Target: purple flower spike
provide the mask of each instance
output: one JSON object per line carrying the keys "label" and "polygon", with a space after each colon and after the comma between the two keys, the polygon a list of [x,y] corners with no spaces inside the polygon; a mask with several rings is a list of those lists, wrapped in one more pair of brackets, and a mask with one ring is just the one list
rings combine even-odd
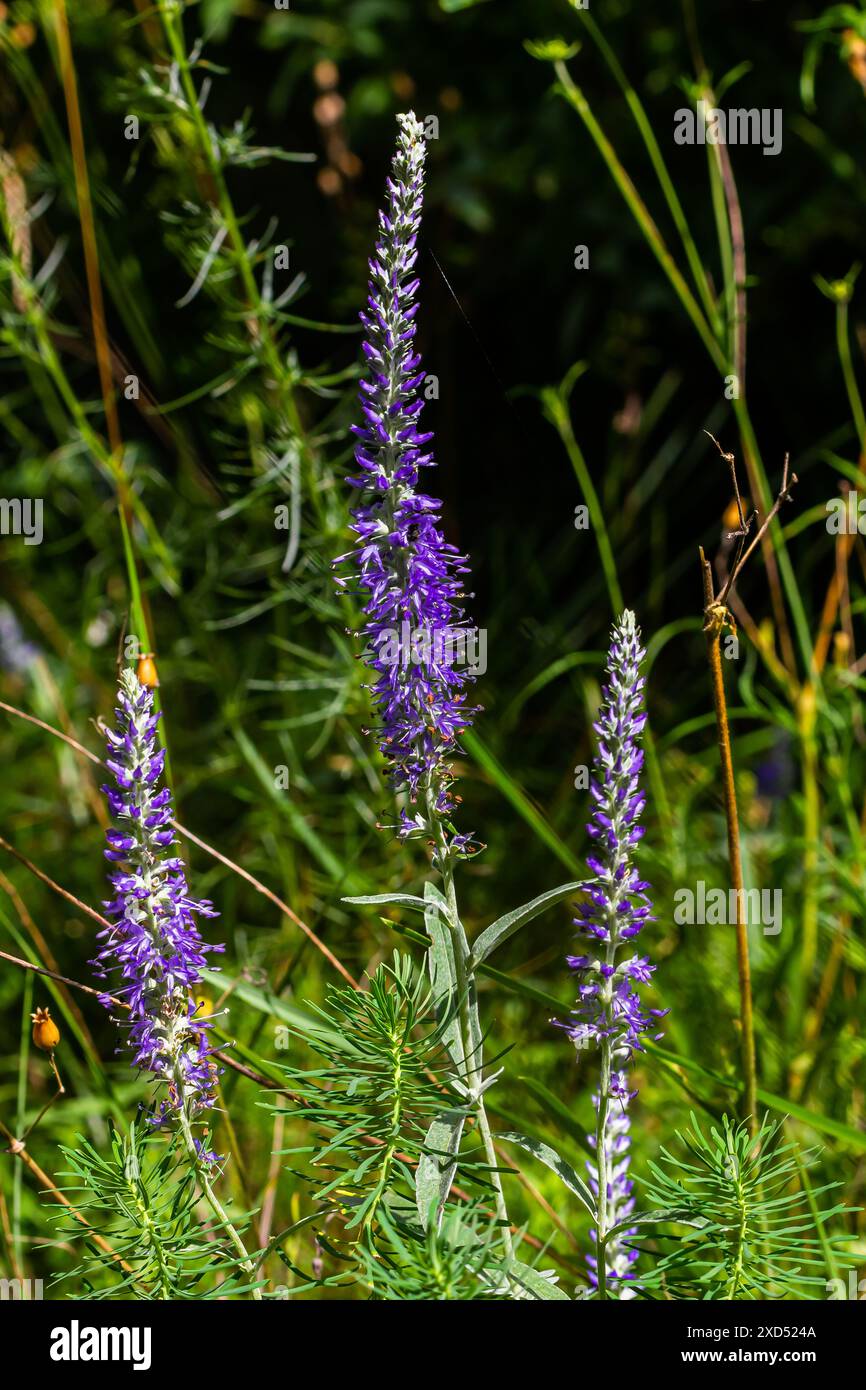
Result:
{"label": "purple flower spike", "polygon": [[[357,475],[347,480],[361,493],[351,527],[358,539],[351,557],[366,620],[361,633],[365,640],[364,659],[375,677],[371,687],[378,742],[395,789],[407,792],[412,812],[401,812],[400,837],[431,833],[431,816],[450,829],[450,758],[476,710],[465,702],[474,674],[461,663],[471,631],[460,603],[468,568],[465,559],[440,530],[441,503],[418,489],[420,469],[432,467],[431,433],[421,428],[424,374],[415,345],[418,281],[416,273],[426,151],[422,127],[412,112],[398,116],[400,131],[370,273],[367,307],[360,315],[365,334],[363,349],[367,372],[360,389],[362,424],[355,426]],[[471,853],[471,836],[452,836],[446,850],[455,855]]]}
{"label": "purple flower spike", "polygon": [[108,730],[108,764],[116,785],[103,787],[116,826],[108,830],[106,858],[117,866],[109,876],[116,896],[104,905],[112,926],[97,933],[102,945],[93,964],[100,979],[107,979],[109,970],[118,971],[122,982],[109,991],[129,1003],[130,1013],[117,1021],[128,1026],[134,1064],[167,1085],[167,1097],[161,1100],[151,1121],[158,1126],[171,1122],[182,1109],[189,1120],[212,1104],[217,1072],[206,1037],[211,1024],[198,1018],[193,997],[208,952],[224,949],[203,943],[194,916],[216,917],[211,903],[190,898],[183,862],[168,852],[176,837],[169,823],[173,814],[169,789],[159,787],[165,756],[155,743],[159,715],[153,712],[153,691],[140,684],[131,668],[121,674],[115,730]]}
{"label": "purple flower spike", "polygon": [[645,654],[633,613],[625,610],[613,630],[607,665],[607,684],[602,688],[603,704],[595,728],[598,740],[590,791],[595,806],[587,830],[595,844],[586,864],[594,877],[583,885],[586,899],[575,922],[587,940],[583,955],[567,958],[578,980],[578,1004],[565,1028],[579,1050],[610,1040],[613,1076],[621,1075],[633,1052],[642,1050],[642,1040],[662,1012],[644,1009],[633,985],[647,983],[656,968],[638,954],[620,955],[622,947],[631,945],[645,924],[654,920],[647,884],[632,863],[632,852],[644,832],[638,822],[646,801],[638,781],[645,757],[637,744],[647,719],[643,706],[644,679],[639,672]]}
{"label": "purple flower spike", "polygon": [[[604,1135],[607,1180],[605,1227],[608,1231],[628,1220],[634,1210],[633,1184],[629,1177],[630,1155],[630,1119],[627,1108],[628,1096],[626,1076],[620,1073],[611,1079],[622,1098],[612,1100],[606,1116]],[[619,1234],[606,1244],[606,1273],[608,1286],[614,1297],[623,1301],[635,1298],[633,1266],[638,1257],[638,1251],[630,1247],[630,1242],[637,1234],[637,1227],[630,1227]],[[595,1164],[587,1161],[591,1190],[598,1201],[598,1171]],[[589,1255],[587,1261],[591,1286],[598,1288],[596,1256]],[[594,1229],[590,1234],[594,1242],[597,1234]],[[599,1098],[596,1094],[594,1101],[598,1110]],[[596,1141],[594,1135],[589,1141],[594,1145]]]}
{"label": "purple flower spike", "polygon": [[[634,1209],[629,1175],[629,1104],[636,1092],[630,1089],[626,1068],[663,1011],[644,1008],[635,986],[648,983],[655,968],[646,957],[627,950],[647,922],[653,921],[648,887],[631,860],[643,831],[638,823],[646,801],[639,780],[644,758],[638,743],[647,719],[643,706],[644,679],[639,672],[645,654],[633,613],[625,610],[612,630],[602,708],[596,723],[597,747],[591,784],[592,820],[587,830],[595,845],[586,863],[593,877],[582,885],[586,900],[575,922],[586,940],[581,954],[566,958],[577,979],[578,1000],[570,1021],[562,1025],[579,1052],[595,1047],[601,1055],[600,1089],[594,1098],[598,1118],[595,1138],[596,1162],[587,1165],[604,1233],[628,1219]],[[623,1299],[635,1297],[632,1267],[638,1255],[628,1245],[635,1232],[629,1228],[605,1245],[605,1295]],[[591,1284],[598,1288],[598,1256],[588,1256]],[[605,1190],[599,1193],[601,1171]]]}

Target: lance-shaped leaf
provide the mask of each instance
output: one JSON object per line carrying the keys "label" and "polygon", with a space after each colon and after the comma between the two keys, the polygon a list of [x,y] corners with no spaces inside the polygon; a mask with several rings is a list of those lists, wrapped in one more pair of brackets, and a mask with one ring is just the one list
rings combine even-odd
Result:
{"label": "lance-shaped leaf", "polygon": [[553,1301],[571,1301],[566,1293],[539,1271],[514,1259],[508,1266],[509,1277],[531,1295],[534,1300]]}
{"label": "lance-shaped leaf", "polygon": [[425,912],[425,899],[416,895],[404,893],[383,893],[379,894],[344,897],[341,901],[348,904],[369,906],[374,905],[397,904],[406,906],[416,911]]}
{"label": "lance-shaped leaf", "polygon": [[462,1075],[464,1068],[464,1057],[459,1018],[460,1001],[458,994],[452,935],[447,920],[447,903],[440,891],[428,881],[425,885],[425,928],[431,944],[427,954],[427,965],[432,987],[432,993],[435,1015],[440,1022],[448,1015],[448,1021],[443,1033],[443,1042],[456,1068]]}
{"label": "lance-shaped leaf", "polygon": [[699,1230],[710,1226],[710,1221],[706,1218],[695,1214],[693,1209],[686,1208],[682,1209],[672,1208],[668,1209],[658,1209],[644,1213],[635,1213],[606,1232],[601,1243],[607,1244],[635,1226],[671,1223],[689,1226]]}
{"label": "lance-shaped leaf", "polygon": [[466,1115],[464,1110],[448,1109],[433,1119],[424,1141],[424,1149],[417,1166],[415,1183],[416,1205],[423,1228],[428,1229],[432,1218],[437,1228],[440,1226],[444,1209],[456,1172],[458,1152]]}
{"label": "lance-shaped leaf", "polygon": [[540,1160],[554,1172],[571,1192],[578,1197],[591,1216],[596,1217],[596,1204],[590,1188],[571,1165],[560,1156],[551,1146],[516,1131],[499,1133],[496,1138],[508,1142],[515,1143]]}
{"label": "lance-shaped leaf", "polygon": [[471,956],[471,967],[476,968],[502,943],[548,908],[577,893],[591,880],[581,882],[570,882],[540,895],[529,902],[503,915],[482,932],[473,944]]}

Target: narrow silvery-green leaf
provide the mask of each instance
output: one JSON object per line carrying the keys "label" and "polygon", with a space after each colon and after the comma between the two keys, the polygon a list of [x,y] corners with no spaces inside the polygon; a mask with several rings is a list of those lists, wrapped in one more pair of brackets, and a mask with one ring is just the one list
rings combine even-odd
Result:
{"label": "narrow silvery-green leaf", "polygon": [[450,1017],[443,1034],[443,1042],[458,1071],[463,1072],[463,1048],[460,1030],[457,988],[452,935],[445,916],[447,904],[437,888],[429,882],[425,884],[425,928],[432,944],[427,952],[427,965],[432,987],[433,1003],[437,1018],[441,1021],[448,1013]]}
{"label": "narrow silvery-green leaf", "polygon": [[596,1215],[595,1201],[588,1185],[570,1165],[551,1146],[515,1131],[500,1133],[497,1137],[501,1140],[517,1144],[542,1162],[557,1174],[566,1187],[579,1198],[592,1217]]}
{"label": "narrow silvery-green leaf", "polygon": [[584,885],[580,882],[570,882],[559,887],[544,893],[499,918],[481,933],[473,945],[472,952],[472,967],[477,967],[501,944],[528,923],[533,920],[548,908],[579,892]]}
{"label": "narrow silvery-green leaf", "polygon": [[529,1293],[534,1300],[551,1301],[571,1301],[566,1293],[537,1270],[514,1259],[508,1267],[509,1277]]}
{"label": "narrow silvery-green leaf", "polygon": [[372,905],[395,904],[407,906],[417,911],[425,911],[425,900],[417,895],[402,893],[383,893],[379,894],[346,897],[342,898],[342,902],[353,905]]}
{"label": "narrow silvery-green leaf", "polygon": [[605,1242],[614,1239],[633,1226],[669,1223],[675,1223],[692,1227],[696,1229],[704,1229],[711,1223],[704,1217],[696,1216],[694,1210],[671,1208],[667,1209],[661,1208],[644,1213],[635,1213],[626,1220],[613,1227],[606,1233]]}
{"label": "narrow silvery-green leaf", "polygon": [[417,1210],[424,1230],[428,1229],[432,1216],[438,1228],[455,1173],[459,1146],[465,1120],[465,1111],[450,1109],[435,1117],[429,1128],[424,1141],[424,1150],[418,1164],[415,1181]]}

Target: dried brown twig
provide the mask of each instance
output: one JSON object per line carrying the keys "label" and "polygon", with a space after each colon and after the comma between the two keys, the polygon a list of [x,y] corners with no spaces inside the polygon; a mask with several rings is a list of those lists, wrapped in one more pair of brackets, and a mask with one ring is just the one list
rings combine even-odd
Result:
{"label": "dried brown twig", "polygon": [[700,553],[703,577],[704,625],[720,756],[731,882],[736,896],[736,922],[742,1061],[744,1090],[743,1105],[753,1133],[757,1132],[757,1070],[746,908],[733,760],[721,659],[720,641],[723,628],[732,625],[727,600],[745,565],[766,534],[769,527],[784,502],[790,500],[790,489],[797,481],[796,474],[789,476],[789,455],[785,456],[781,488],[775,502],[747,547],[746,543],[756,511],[748,520],[745,516],[737,478],[735,456],[724,451],[718,441],[709,435],[729,468],[738,510],[739,529],[730,535],[739,541],[736,558],[718,594],[714,590],[712,567],[701,548]]}

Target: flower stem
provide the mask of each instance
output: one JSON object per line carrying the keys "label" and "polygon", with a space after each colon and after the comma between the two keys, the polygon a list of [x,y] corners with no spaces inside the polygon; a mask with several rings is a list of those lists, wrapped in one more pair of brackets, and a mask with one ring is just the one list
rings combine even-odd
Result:
{"label": "flower stem", "polygon": [[725,610],[715,603],[710,563],[701,549],[705,606],[705,633],[722,773],[723,797],[726,821],[731,884],[736,896],[736,924],[743,1080],[743,1104],[752,1135],[757,1133],[756,1059],[749,951],[736,794],[729,727],[721,661],[720,640]]}
{"label": "flower stem", "polygon": [[596,1227],[597,1294],[599,1299],[607,1300],[607,1258],[605,1242],[607,1233],[607,1203],[608,1183],[606,1129],[610,1099],[611,1061],[611,1044],[608,1036],[601,1041],[600,1054],[601,1067],[597,1113],[596,1136],[597,1204]]}
{"label": "flower stem", "polygon": [[399,1146],[403,1108],[403,1070],[402,1066],[403,1044],[402,1034],[396,1028],[391,1037],[391,1057],[393,1069],[393,1099],[391,1119],[391,1138],[385,1150],[374,1195],[364,1219],[363,1231],[370,1231],[375,1216],[389,1183],[394,1158]]}
{"label": "flower stem", "polygon": [[[192,1132],[187,1100],[184,1098],[179,1108],[180,1127],[186,1148],[204,1197],[222,1228],[237,1252],[240,1266],[251,1279],[255,1279],[256,1273],[255,1266],[238,1232],[216,1194],[207,1173],[207,1167],[199,1155]],[[179,1066],[174,1073],[174,1080],[179,1096],[183,1096],[183,1075]],[[262,1292],[258,1286],[251,1290],[252,1299],[262,1302]]]}
{"label": "flower stem", "polygon": [[485,1106],[483,1091],[483,1037],[480,1021],[475,973],[471,961],[471,950],[459,913],[456,894],[453,857],[448,850],[445,834],[439,819],[431,817],[437,827],[443,885],[448,906],[454,953],[457,992],[459,997],[463,1036],[464,1072],[463,1080],[473,1099],[479,1132],[490,1172],[497,1216],[502,1226],[503,1244],[509,1261],[513,1256],[513,1242],[501,1176]]}

